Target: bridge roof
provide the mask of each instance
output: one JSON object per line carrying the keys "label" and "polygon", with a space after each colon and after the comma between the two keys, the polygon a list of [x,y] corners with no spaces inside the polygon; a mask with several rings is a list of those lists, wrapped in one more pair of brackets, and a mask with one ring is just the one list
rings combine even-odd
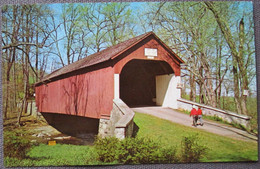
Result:
{"label": "bridge roof", "polygon": [[107,48],[99,52],[95,53],[68,65],[61,68],[44,77],[41,81],[38,82],[34,85],[39,85],[43,83],[47,83],[51,81],[52,81],[52,79],[66,74],[72,72],[92,66],[115,58],[126,51],[127,50],[131,48],[140,42],[151,36],[152,36],[160,42],[175,58],[180,63],[184,63],[184,61],[176,54],[164,43],[152,32],[148,32],[148,33],[143,34],[130,39],[113,46]]}

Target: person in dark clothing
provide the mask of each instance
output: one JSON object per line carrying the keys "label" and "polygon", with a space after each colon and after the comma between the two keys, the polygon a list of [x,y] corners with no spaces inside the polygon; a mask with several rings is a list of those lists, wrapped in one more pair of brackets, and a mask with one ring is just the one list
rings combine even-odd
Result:
{"label": "person in dark clothing", "polygon": [[198,114],[197,113],[196,106],[194,105],[193,104],[192,109],[190,113],[190,116],[194,117],[193,118],[193,126],[197,127]]}
{"label": "person in dark clothing", "polygon": [[198,117],[198,119],[200,123],[197,124],[203,126],[204,123],[202,119],[202,111],[200,106],[199,106],[197,111]]}

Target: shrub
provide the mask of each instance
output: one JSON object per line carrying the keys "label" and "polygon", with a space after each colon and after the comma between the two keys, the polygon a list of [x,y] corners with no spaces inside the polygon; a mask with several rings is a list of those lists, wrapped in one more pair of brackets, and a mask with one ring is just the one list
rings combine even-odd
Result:
{"label": "shrub", "polygon": [[94,145],[98,155],[98,159],[103,162],[112,162],[117,160],[118,158],[118,154],[117,154],[119,143],[119,139],[118,139],[114,137],[107,137],[105,138],[96,138]]}
{"label": "shrub", "polygon": [[184,137],[181,144],[181,161],[186,163],[189,162],[198,162],[206,153],[207,147],[205,146],[199,145],[199,140],[197,136],[195,135],[192,136]]}
{"label": "shrub", "polygon": [[7,157],[12,157],[16,158],[21,159],[25,158],[27,153],[30,149],[32,145],[28,139],[24,138],[22,133],[18,132],[14,132],[6,131],[4,133],[4,156]]}
{"label": "shrub", "polygon": [[168,163],[177,162],[178,160],[176,154],[176,149],[172,147],[166,148],[162,148],[159,143],[155,142],[154,141],[150,139],[138,138],[127,138],[123,140],[119,140],[115,138],[108,138],[100,139],[100,138],[96,140],[95,145],[96,150],[100,160],[103,162],[112,162],[116,161],[123,164],[134,164],[157,163]]}
{"label": "shrub", "polygon": [[224,122],[223,119],[215,115],[213,116],[213,120],[221,122]]}
{"label": "shrub", "polygon": [[160,161],[160,163],[174,163],[179,162],[179,159],[177,155],[176,154],[177,150],[176,152],[176,148],[172,147],[163,149],[162,150],[161,152],[163,160]]}
{"label": "shrub", "polygon": [[128,164],[153,163],[157,163],[161,160],[157,157],[159,156],[158,148],[159,150],[159,145],[151,140],[150,139],[138,138],[132,139],[134,138],[127,138],[121,141],[121,142],[119,154],[119,161],[124,164]]}

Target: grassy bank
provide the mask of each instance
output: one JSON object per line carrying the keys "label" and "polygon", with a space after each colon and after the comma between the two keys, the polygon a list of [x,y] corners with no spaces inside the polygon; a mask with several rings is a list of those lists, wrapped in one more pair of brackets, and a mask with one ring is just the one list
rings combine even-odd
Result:
{"label": "grassy bank", "polygon": [[[222,162],[245,161],[255,161],[258,159],[257,142],[246,142],[233,139],[213,134],[194,128],[184,126],[173,123],[172,122],[144,114],[136,113],[134,120],[139,129],[136,137],[147,137],[157,142],[160,142],[162,147],[176,146],[178,154],[179,153],[183,137],[194,135],[198,135],[200,140],[199,144],[207,146],[208,148],[206,156],[200,161],[205,162]],[[41,145],[33,146],[27,154],[28,157],[25,159],[5,158],[4,162],[6,166],[54,166],[87,165],[105,165],[97,160],[97,153],[92,146],[58,144],[54,146],[49,146],[45,144],[39,144]]]}
{"label": "grassy bank", "polygon": [[180,147],[182,137],[192,135],[197,135],[200,137],[202,145],[205,145],[209,148],[207,156],[201,161],[208,162],[218,162],[247,161],[255,161],[258,159],[257,142],[246,142],[225,137],[206,132],[198,129],[184,126],[170,122],[170,121],[159,119],[155,117],[143,114],[136,113],[135,117],[135,121],[139,127],[138,137],[139,136],[149,137],[161,141],[162,145],[166,146],[169,145],[175,145],[176,147]]}

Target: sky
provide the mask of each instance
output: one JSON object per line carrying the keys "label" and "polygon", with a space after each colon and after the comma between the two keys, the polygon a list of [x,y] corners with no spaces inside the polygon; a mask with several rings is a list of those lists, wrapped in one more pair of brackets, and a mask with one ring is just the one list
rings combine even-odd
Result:
{"label": "sky", "polygon": [[[55,4],[49,4],[49,7],[54,11],[56,18],[57,22],[58,21],[60,16],[61,16],[62,12],[62,5],[65,5],[61,3],[57,3]],[[147,2],[131,2],[130,5],[131,10],[133,11],[142,10],[144,7],[146,3]],[[64,29],[61,25],[60,30],[58,35],[59,37],[60,38],[65,36],[64,31]],[[60,48],[61,53],[65,56],[66,54],[66,49],[64,48]],[[52,71],[50,67],[49,69],[45,71],[49,73]],[[137,13],[133,12],[134,17],[138,17]],[[61,46],[62,47],[63,45],[60,41],[59,46]],[[141,31],[137,36],[140,34],[141,34],[145,33]],[[82,4],[84,3],[82,3],[75,3],[79,5]],[[95,52],[91,52],[90,54],[89,52],[89,55],[94,53]],[[55,57],[56,59],[56,56],[52,56]],[[155,2],[150,2],[153,3]],[[151,31],[150,29],[149,31]]]}
{"label": "sky", "polygon": [[[138,17],[138,13],[133,11],[140,11],[145,9],[146,5],[147,2],[131,2],[130,5],[130,7],[133,12],[134,17]],[[238,16],[239,17],[241,17],[243,15],[243,11],[249,9],[247,10],[252,10],[253,7],[252,2],[248,1],[250,2],[241,1],[238,6],[239,10],[237,11],[241,11]],[[54,4],[49,4],[49,5],[51,8],[56,14],[57,18],[62,14],[62,3],[58,3]],[[138,32],[138,35],[142,34],[145,32],[139,31],[139,33],[137,28],[136,32]],[[60,37],[64,36],[64,35],[63,31],[60,31]],[[245,24],[248,24],[247,21],[248,20],[244,20]],[[155,2],[148,2],[151,3],[157,3]],[[151,29],[147,31],[151,31],[153,29]],[[80,4],[82,3],[78,3],[76,4]]]}

